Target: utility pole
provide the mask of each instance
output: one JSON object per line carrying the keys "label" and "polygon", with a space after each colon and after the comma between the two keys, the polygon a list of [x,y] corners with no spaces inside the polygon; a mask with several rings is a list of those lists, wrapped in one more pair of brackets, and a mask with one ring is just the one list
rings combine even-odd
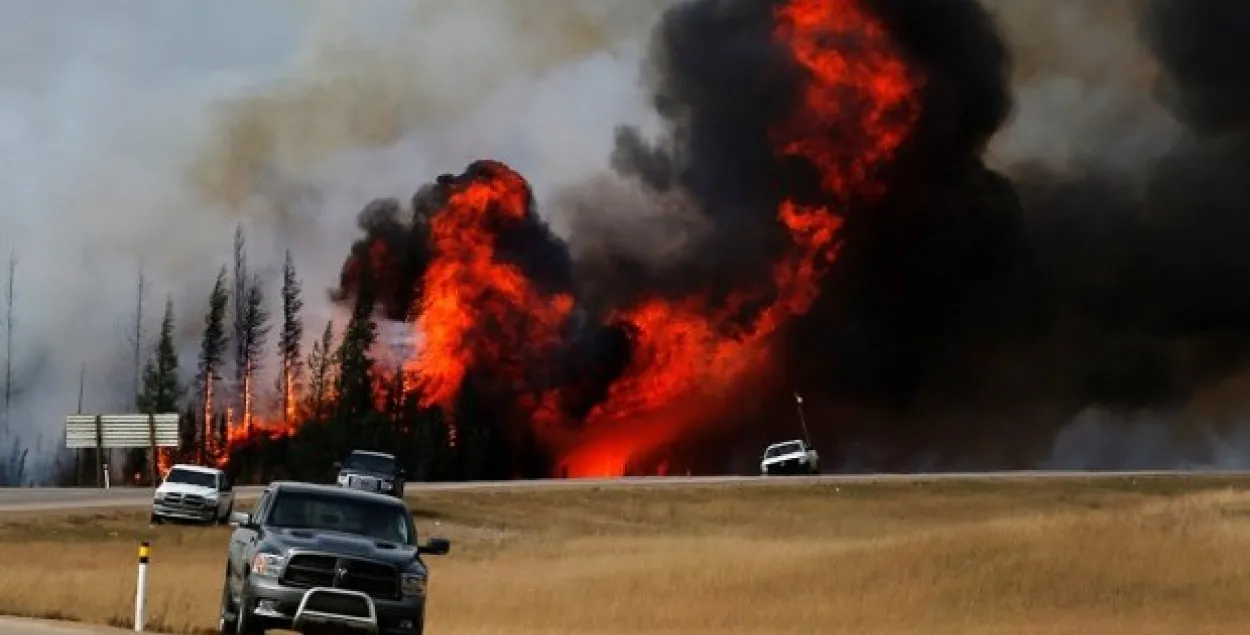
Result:
{"label": "utility pole", "polygon": [[14,324],[13,319],[15,298],[14,293],[16,258],[15,251],[11,250],[8,267],[5,297],[6,304],[5,335],[6,342],[4,392],[4,405],[3,420],[5,432],[7,432],[9,425],[10,406],[12,394],[12,356]]}
{"label": "utility pole", "polygon": [[138,411],[138,397],[140,390],[142,362],[143,320],[146,283],[143,265],[140,262],[137,281],[135,319],[133,337],[133,387],[132,392],[135,410]]}
{"label": "utility pole", "polygon": [[[86,365],[84,361],[80,371],[80,382],[78,396],[77,414],[82,414],[83,410]],[[81,465],[82,449],[75,449],[75,480],[74,482],[76,486],[81,486],[82,481],[81,474]]]}
{"label": "utility pole", "polygon": [[86,366],[85,361],[82,365],[80,372],[80,382],[78,394],[77,413],[82,414],[83,410],[84,392],[85,382]]}
{"label": "utility pole", "polygon": [[810,449],[812,445],[805,419],[803,408],[803,401],[801,396],[796,391],[794,394],[798,416],[803,432],[804,439]]}

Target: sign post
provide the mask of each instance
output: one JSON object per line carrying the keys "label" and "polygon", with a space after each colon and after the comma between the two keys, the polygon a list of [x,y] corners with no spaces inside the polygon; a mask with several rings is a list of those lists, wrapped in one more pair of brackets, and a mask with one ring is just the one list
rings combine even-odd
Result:
{"label": "sign post", "polygon": [[156,440],[157,439],[155,414],[148,414],[149,444],[149,449],[150,455],[149,464],[149,468],[151,482],[155,488],[159,479],[158,472],[158,452]]}
{"label": "sign post", "polygon": [[158,479],[157,460],[158,448],[178,446],[180,414],[176,413],[160,413],[156,414],[84,415],[71,415],[66,418],[66,448],[71,449],[94,448],[96,452],[96,473],[97,487],[108,484],[102,452],[107,449],[128,449],[145,448],[149,450],[153,487]]}
{"label": "sign post", "polygon": [[97,415],[94,419],[95,431],[95,435],[96,481],[97,487],[101,487],[101,480],[104,473],[103,454],[103,436],[101,415]]}

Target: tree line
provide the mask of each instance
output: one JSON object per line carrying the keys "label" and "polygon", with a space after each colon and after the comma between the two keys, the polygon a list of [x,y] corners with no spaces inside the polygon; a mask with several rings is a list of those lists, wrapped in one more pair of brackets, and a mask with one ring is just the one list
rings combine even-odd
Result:
{"label": "tree line", "polygon": [[[224,465],[238,483],[260,483],[275,479],[326,480],[332,476],[331,465],[353,449],[380,449],[399,455],[413,480],[503,479],[526,474],[514,457],[518,448],[509,448],[474,402],[472,386],[466,386],[459,403],[451,413],[420,406],[419,395],[405,388],[401,369],[382,366],[372,356],[378,340],[374,275],[366,258],[341,336],[336,339],[333,319],[317,326],[306,357],[302,286],[289,250],[285,255],[277,301],[272,307],[261,277],[249,269],[243,228],[235,229],[233,267],[222,266],[202,307],[201,336],[193,375],[184,379],[174,338],[177,315],[172,298],[166,298],[160,328],[138,372],[136,406],[141,413],[181,412],[180,446],[163,456],[163,461]],[[260,402],[257,381],[269,362],[276,365],[273,400]],[[138,449],[127,457],[126,474],[148,475],[147,452]],[[455,437],[448,433],[447,416],[456,418]]]}

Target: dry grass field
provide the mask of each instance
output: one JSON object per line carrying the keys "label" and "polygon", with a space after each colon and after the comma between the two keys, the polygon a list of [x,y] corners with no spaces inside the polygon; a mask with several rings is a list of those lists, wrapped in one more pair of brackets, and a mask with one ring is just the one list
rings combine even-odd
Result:
{"label": "dry grass field", "polygon": [[[1144,479],[907,483],[570,489],[430,493],[412,497],[422,532],[454,539],[452,555],[432,559],[430,632],[452,635],[822,634],[1089,634],[1114,635],[1245,633],[1250,619],[1250,494],[1241,481],[1171,477]],[[143,538],[152,540],[151,613],[154,627],[173,633],[205,632],[215,624],[228,528],[148,527],[139,511],[0,515],[0,612],[125,625],[132,611],[136,545]]]}

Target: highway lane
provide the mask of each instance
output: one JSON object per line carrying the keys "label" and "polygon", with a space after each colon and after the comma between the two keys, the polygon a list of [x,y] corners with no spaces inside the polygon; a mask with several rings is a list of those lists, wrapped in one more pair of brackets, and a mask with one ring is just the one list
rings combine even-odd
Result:
{"label": "highway lane", "polygon": [[[407,493],[468,490],[503,489],[715,485],[746,485],[761,486],[808,483],[845,484],[880,482],[1025,479],[1076,479],[1144,477],[1199,477],[1250,478],[1250,470],[1228,471],[1118,471],[1096,472],[1072,471],[1013,471],[974,473],[829,474],[813,476],[784,476],[772,477],[744,476],[668,477],[635,477],[611,479],[561,479],[518,481],[495,481],[448,483],[432,483],[414,482],[407,485]],[[92,488],[0,488],[0,512],[26,512],[150,506],[153,489],[149,488],[117,487],[108,489]],[[261,486],[241,486],[236,489],[236,500],[253,500],[260,494]]]}

